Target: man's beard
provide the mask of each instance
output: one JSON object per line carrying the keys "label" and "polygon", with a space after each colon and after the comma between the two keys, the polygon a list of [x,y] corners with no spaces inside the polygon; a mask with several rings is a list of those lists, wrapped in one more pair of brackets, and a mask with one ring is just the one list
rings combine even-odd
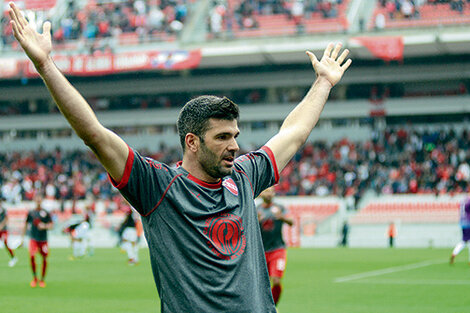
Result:
{"label": "man's beard", "polygon": [[221,165],[222,158],[221,160],[215,153],[213,153],[202,141],[201,146],[201,153],[199,156],[199,162],[206,173],[210,176],[214,178],[222,178],[231,174],[232,172],[232,168],[228,168]]}

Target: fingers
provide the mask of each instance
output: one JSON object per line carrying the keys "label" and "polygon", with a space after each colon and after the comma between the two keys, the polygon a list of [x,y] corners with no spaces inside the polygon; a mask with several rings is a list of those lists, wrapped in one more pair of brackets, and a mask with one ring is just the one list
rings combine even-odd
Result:
{"label": "fingers", "polygon": [[345,59],[349,53],[349,50],[347,49],[346,48],[338,58],[337,61],[340,64],[342,64]]}
{"label": "fingers", "polygon": [[[346,49],[338,56],[340,52],[342,47],[342,43],[338,43],[335,45],[332,43],[330,43],[325,50],[323,57],[331,58],[339,64],[341,65],[344,61],[348,55],[350,51]],[[340,67],[344,70],[345,70],[349,67],[353,60],[349,59]]]}
{"label": "fingers", "polygon": [[351,65],[352,61],[351,59],[348,59],[341,67],[343,71],[343,72],[347,70],[350,65]]}
{"label": "fingers", "polygon": [[18,41],[21,42],[22,42],[24,38],[22,32],[23,31],[20,31],[17,25],[18,25],[15,21],[11,20],[10,23],[12,27],[13,31],[13,34]]}
{"label": "fingers", "polygon": [[332,49],[333,49],[334,45],[334,43],[329,43],[326,49],[325,49],[323,57],[330,57]]}
{"label": "fingers", "polygon": [[313,65],[314,65],[319,62],[315,55],[311,52],[310,51],[306,51],[306,53],[309,57]]}
{"label": "fingers", "polygon": [[20,11],[16,5],[12,2],[9,3],[10,7],[9,14],[11,18],[17,25],[17,29],[21,31],[22,31],[27,23],[25,19]]}
{"label": "fingers", "polygon": [[14,8],[19,21],[20,21],[22,27],[26,27],[24,26],[28,25],[28,21],[26,20],[25,16],[21,10],[12,2],[11,3]]}
{"label": "fingers", "polygon": [[46,21],[43,25],[43,35],[46,34],[50,35],[51,27],[51,23],[48,21]]}
{"label": "fingers", "polygon": [[331,57],[333,60],[337,60],[336,59],[341,49],[342,45],[341,43],[337,43],[331,55]]}

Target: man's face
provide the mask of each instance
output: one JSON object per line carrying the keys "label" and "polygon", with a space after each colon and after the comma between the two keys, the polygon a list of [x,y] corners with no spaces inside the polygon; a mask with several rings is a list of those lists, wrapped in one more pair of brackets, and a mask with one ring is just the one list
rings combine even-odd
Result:
{"label": "man's face", "polygon": [[236,120],[231,120],[209,119],[209,128],[201,139],[201,144],[198,153],[198,160],[201,166],[208,175],[214,178],[221,178],[231,174],[236,152],[240,149],[239,148],[236,139],[239,133],[238,125]]}
{"label": "man's face", "polygon": [[41,208],[41,206],[43,199],[41,196],[35,196],[34,200],[36,204],[36,205],[35,209],[38,210],[42,209]]}

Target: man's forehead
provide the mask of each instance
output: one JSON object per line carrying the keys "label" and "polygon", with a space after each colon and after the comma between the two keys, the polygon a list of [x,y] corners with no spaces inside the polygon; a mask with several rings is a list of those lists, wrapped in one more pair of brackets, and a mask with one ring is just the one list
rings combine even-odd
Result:
{"label": "man's forehead", "polygon": [[236,119],[232,120],[210,118],[208,127],[207,131],[215,132],[219,133],[220,132],[232,132],[239,133],[238,122]]}

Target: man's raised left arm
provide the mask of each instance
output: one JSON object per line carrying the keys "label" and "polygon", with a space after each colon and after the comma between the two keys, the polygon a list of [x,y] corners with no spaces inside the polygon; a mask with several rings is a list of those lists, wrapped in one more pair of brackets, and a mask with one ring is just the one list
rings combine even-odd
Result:
{"label": "man's raised left arm", "polygon": [[274,155],[279,172],[284,168],[300,147],[304,144],[312,130],[318,121],[331,89],[338,83],[351,63],[351,58],[344,62],[349,52],[346,48],[340,55],[342,45],[330,43],[325,50],[320,62],[311,51],[306,52],[310,59],[317,76],[314,83],[304,98],[289,114],[284,121],[278,133],[268,141],[267,146],[271,149]]}

